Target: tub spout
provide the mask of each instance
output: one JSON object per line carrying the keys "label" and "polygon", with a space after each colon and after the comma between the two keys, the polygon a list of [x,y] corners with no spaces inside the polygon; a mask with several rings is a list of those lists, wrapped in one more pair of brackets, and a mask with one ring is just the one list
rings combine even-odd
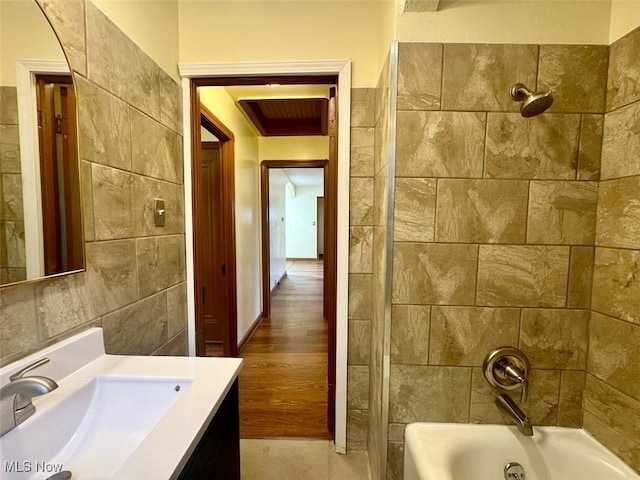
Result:
{"label": "tub spout", "polygon": [[526,436],[533,436],[533,431],[531,423],[528,417],[518,406],[511,397],[505,394],[499,394],[496,399],[496,403],[497,407],[508,415],[515,423],[519,431]]}

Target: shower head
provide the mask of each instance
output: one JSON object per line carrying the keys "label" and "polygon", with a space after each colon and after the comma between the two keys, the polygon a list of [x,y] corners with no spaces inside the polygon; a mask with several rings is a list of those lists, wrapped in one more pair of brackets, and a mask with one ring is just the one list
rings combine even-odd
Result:
{"label": "shower head", "polygon": [[553,103],[553,97],[551,91],[545,92],[534,92],[530,90],[522,84],[519,83],[514,85],[510,89],[510,95],[513,100],[518,101],[523,101],[520,108],[521,115],[524,117],[532,117],[542,113],[550,107]]}

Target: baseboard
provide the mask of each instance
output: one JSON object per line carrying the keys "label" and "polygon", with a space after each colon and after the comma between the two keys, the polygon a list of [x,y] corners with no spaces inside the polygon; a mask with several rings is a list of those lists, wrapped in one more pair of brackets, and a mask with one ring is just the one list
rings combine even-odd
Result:
{"label": "baseboard", "polygon": [[262,322],[263,318],[263,314],[261,312],[254,321],[251,326],[245,334],[240,343],[238,347],[238,356],[242,353],[244,349],[250,341],[256,331]]}
{"label": "baseboard", "polygon": [[273,296],[275,292],[279,289],[280,285],[283,280],[287,275],[287,271],[285,271],[282,275],[277,281],[275,285],[271,288],[270,292],[270,296]]}

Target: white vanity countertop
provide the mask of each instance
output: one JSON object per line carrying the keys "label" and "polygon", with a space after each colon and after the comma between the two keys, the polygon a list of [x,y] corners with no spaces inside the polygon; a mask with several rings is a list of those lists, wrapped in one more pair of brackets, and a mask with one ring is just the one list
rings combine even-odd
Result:
{"label": "white vanity countertop", "polygon": [[[5,385],[9,375],[25,365],[44,357],[51,358],[50,362],[27,374],[48,376],[58,382],[59,388],[45,395],[32,399],[37,410],[34,416],[46,413],[47,409],[99,376],[168,377],[192,382],[121,467],[113,478],[120,480],[132,479],[172,479],[177,477],[230,389],[240,370],[242,359],[233,358],[179,357],[151,357],[108,355],[104,353],[102,329],[94,328],[0,369],[0,384]],[[68,469],[73,471],[73,465],[68,465]],[[4,437],[9,439],[11,432]],[[28,418],[23,425],[29,424]]]}

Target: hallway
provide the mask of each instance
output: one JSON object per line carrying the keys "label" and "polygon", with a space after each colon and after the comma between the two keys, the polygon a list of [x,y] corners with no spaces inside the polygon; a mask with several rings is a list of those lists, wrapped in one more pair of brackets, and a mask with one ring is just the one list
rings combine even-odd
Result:
{"label": "hallway", "polygon": [[323,265],[321,261],[309,260],[296,260],[272,297],[271,318],[264,320],[241,355],[244,362],[239,378],[241,438],[292,437],[331,438],[327,428],[327,323],[323,317]]}

